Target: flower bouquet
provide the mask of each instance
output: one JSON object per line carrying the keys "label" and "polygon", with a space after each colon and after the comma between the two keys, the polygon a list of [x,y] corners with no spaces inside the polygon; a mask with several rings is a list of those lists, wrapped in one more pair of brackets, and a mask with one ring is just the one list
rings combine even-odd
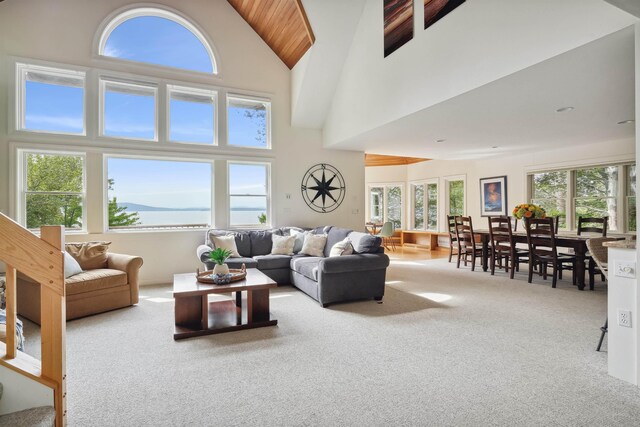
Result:
{"label": "flower bouquet", "polygon": [[528,218],[546,218],[546,213],[544,209],[537,205],[524,203],[525,204],[520,204],[515,207],[512,212],[515,217],[519,219]]}

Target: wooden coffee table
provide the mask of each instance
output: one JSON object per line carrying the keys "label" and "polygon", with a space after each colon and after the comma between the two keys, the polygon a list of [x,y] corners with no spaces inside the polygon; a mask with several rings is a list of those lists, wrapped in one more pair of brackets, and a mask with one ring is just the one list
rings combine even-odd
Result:
{"label": "wooden coffee table", "polygon": [[[175,325],[174,340],[206,335],[277,325],[277,320],[271,318],[269,310],[269,290],[278,286],[274,281],[255,268],[249,268],[245,279],[225,285],[218,285],[201,283],[196,280],[195,273],[174,274],[173,294],[175,301]],[[208,302],[208,294],[224,294],[235,293],[235,299],[227,301]]]}

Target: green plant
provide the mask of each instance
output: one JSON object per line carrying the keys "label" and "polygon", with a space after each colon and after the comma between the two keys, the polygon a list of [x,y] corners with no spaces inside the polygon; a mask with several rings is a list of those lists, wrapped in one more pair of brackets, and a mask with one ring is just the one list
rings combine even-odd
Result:
{"label": "green plant", "polygon": [[258,221],[259,219],[260,224],[266,224],[267,218],[265,213],[263,213],[258,216]]}
{"label": "green plant", "polygon": [[217,248],[212,251],[209,254],[210,259],[216,263],[216,264],[223,265],[228,257],[231,255],[231,251],[227,249],[219,248]]}

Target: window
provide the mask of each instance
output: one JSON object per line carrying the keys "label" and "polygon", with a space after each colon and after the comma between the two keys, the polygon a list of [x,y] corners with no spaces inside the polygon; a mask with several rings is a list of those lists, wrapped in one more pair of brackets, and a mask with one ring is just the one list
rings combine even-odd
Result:
{"label": "window", "polygon": [[269,164],[247,163],[229,163],[228,167],[229,197],[229,206],[230,212],[229,219],[229,223],[232,227],[245,226],[258,226],[270,224],[272,219],[268,217],[269,207]]}
{"label": "window", "polygon": [[169,106],[169,129],[168,136],[170,141],[179,142],[205,144],[215,144],[216,127],[216,92],[207,90],[194,89],[175,86],[168,86]]}
{"label": "window", "polygon": [[574,200],[575,222],[579,216],[593,217],[609,216],[608,226],[610,230],[614,231],[618,229],[617,210],[618,170],[618,166],[609,166],[586,169],[580,169],[575,172],[576,194]]}
{"label": "window", "polygon": [[438,230],[438,187],[437,183],[422,183],[420,184],[412,184],[413,216],[413,229]]}
{"label": "window", "polygon": [[448,208],[449,215],[459,216],[460,215],[464,215],[465,209],[465,180],[447,180],[448,205],[449,209]]}
{"label": "window", "polygon": [[80,154],[66,153],[32,152],[20,152],[22,161],[21,208],[22,223],[29,229],[36,229],[44,225],[62,225],[71,230],[82,230],[84,225],[85,181],[84,156]]}
{"label": "window", "polygon": [[228,109],[228,144],[234,146],[238,146],[254,148],[270,148],[271,144],[270,139],[270,102],[263,101],[239,97],[229,96],[227,101]]}
{"label": "window", "polygon": [[105,136],[131,139],[152,140],[157,140],[156,101],[157,87],[124,82],[101,80],[102,109],[101,134]]}
{"label": "window", "polygon": [[545,209],[548,216],[560,216],[560,228],[575,229],[578,217],[609,217],[608,226],[609,230],[618,232],[635,231],[636,223],[635,164],[615,164],[613,165],[598,165],[577,169],[543,172],[537,172],[529,174],[529,181],[531,192],[531,202],[540,205]]}
{"label": "window", "polygon": [[107,157],[107,188],[108,192],[107,211],[109,229],[131,229],[202,228],[210,226],[212,213],[212,163],[204,162],[174,161],[165,160]]}
{"label": "window", "polygon": [[551,172],[536,173],[532,175],[532,195],[531,202],[540,206],[546,211],[546,215],[554,217],[559,216],[559,228],[564,229],[568,228],[566,210],[566,206],[568,191],[568,175],[567,171],[555,171]]}
{"label": "window", "polygon": [[176,14],[164,10],[153,8],[138,8],[120,14],[105,28],[100,41],[99,54],[103,56],[188,70],[211,74],[217,74],[217,68],[212,49],[200,31],[192,24]]}
{"label": "window", "polygon": [[17,85],[18,113],[17,130],[85,135],[85,103],[84,98],[85,76],[84,72],[22,64],[18,63],[16,67],[19,80]]}
{"label": "window", "polygon": [[636,165],[628,165],[627,168],[627,178],[626,205],[627,209],[626,211],[627,231],[631,231],[635,232],[637,230],[636,223]]}
{"label": "window", "polygon": [[387,185],[374,186],[369,188],[369,213],[370,221],[376,223],[392,222],[395,228],[399,229],[402,228],[403,206],[402,186],[393,184],[385,184]]}

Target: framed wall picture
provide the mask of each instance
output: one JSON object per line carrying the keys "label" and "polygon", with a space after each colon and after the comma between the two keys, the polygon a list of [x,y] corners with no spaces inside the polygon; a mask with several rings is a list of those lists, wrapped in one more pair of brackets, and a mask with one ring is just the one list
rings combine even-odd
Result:
{"label": "framed wall picture", "polygon": [[414,0],[384,0],[384,57],[386,57],[413,38],[414,20]]}
{"label": "framed wall picture", "polygon": [[467,0],[424,0],[424,29],[426,29],[432,25],[452,11]]}
{"label": "framed wall picture", "polygon": [[499,176],[497,177],[484,178],[480,179],[480,188],[481,216],[494,216],[507,215],[507,176]]}

